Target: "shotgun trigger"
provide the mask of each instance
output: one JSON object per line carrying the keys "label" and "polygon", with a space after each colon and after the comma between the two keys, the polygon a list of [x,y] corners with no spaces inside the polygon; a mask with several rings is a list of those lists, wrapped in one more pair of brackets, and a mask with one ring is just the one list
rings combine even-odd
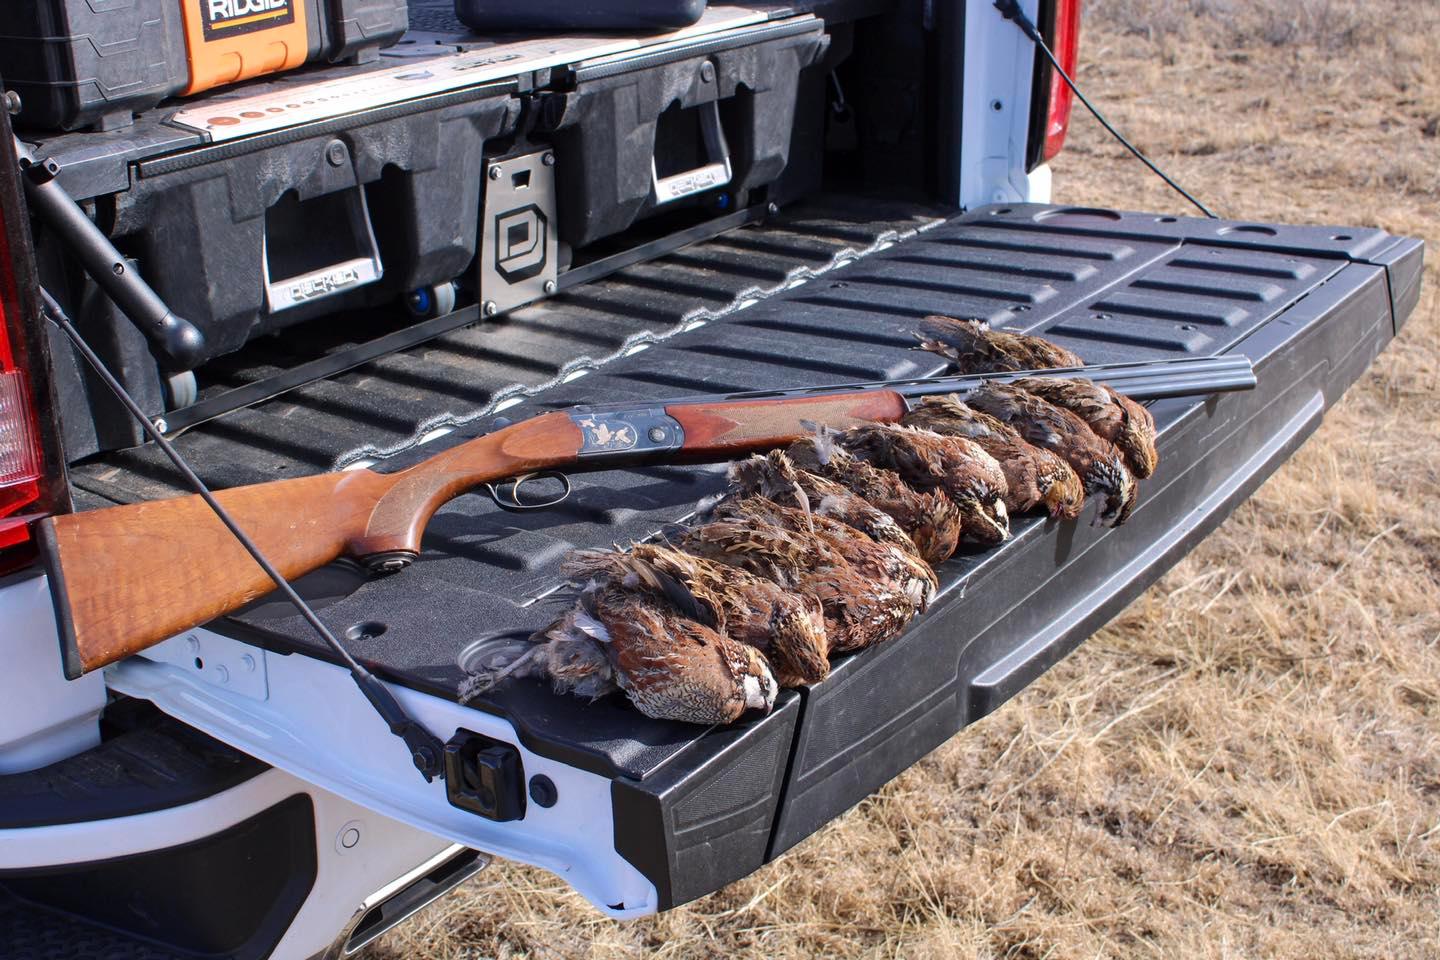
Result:
{"label": "shotgun trigger", "polygon": [[[571,483],[567,475],[558,471],[539,471],[520,475],[512,479],[507,490],[505,480],[498,486],[488,482],[484,484],[486,490],[497,505],[503,509],[514,511],[539,510],[556,506],[568,499],[572,491]],[[552,478],[560,482],[562,489],[557,495],[545,500],[533,502],[525,502],[520,498],[521,487],[527,482],[538,481]]]}

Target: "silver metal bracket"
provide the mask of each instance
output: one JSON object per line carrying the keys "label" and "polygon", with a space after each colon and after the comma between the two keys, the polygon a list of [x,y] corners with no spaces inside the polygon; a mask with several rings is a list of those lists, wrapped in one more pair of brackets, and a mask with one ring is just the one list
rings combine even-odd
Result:
{"label": "silver metal bracket", "polygon": [[554,168],[557,159],[553,151],[546,150],[487,161],[478,278],[482,313],[488,317],[556,291],[558,250]]}

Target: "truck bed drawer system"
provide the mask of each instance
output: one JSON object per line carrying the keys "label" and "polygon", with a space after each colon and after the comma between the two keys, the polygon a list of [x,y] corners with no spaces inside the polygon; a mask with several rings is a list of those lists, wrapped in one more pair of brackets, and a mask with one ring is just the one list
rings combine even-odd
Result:
{"label": "truck bed drawer system", "polygon": [[[464,715],[517,746],[527,763],[609,789],[587,794],[585,810],[569,780],[516,795],[526,813],[507,824],[447,808],[411,771],[392,797],[326,753],[325,731],[278,727],[267,700],[289,694],[280,673],[294,654],[327,657],[289,609],[262,600],[212,630],[265,651],[270,688],[236,690],[163,647],[112,669],[112,686],[149,698],[212,734],[382,809],[400,804],[458,842],[543,863],[616,915],[663,909],[719,889],[796,844],[959,730],[1001,704],[1094,631],[1214,528],[1319,425],[1323,414],[1393,336],[1417,300],[1423,245],[1374,230],[1285,227],[1022,204],[938,219],[932,210],[829,196],[767,224],[733,232],[191,429],[177,440],[200,473],[218,486],[292,475],[362,461],[395,470],[500,423],[559,405],[935,374],[938,358],[910,349],[916,320],[931,311],[1043,332],[1093,362],[1242,352],[1255,362],[1260,388],[1248,394],[1155,402],[1162,461],[1129,523],[1118,529],[1028,518],[1002,548],[955,557],[941,568],[942,597],[898,639],[839,661],[828,681],[784,694],[770,717],[722,730],[648,721],[617,697],[589,703],[553,695],[542,683],[508,683],[470,705],[443,707],[489,644],[532,632],[555,614],[544,595],[559,583],[557,563],[570,548],[632,540],[664,530],[724,485],[719,467],[661,467],[577,477],[571,499],[530,515],[501,512],[487,497],[465,496],[447,505],[431,522],[420,561],[395,577],[370,578],[343,566],[328,568],[303,582],[353,652],[407,694],[445,738]],[[176,493],[152,450],[115,453],[76,467],[71,479],[93,505]],[[580,867],[601,845],[654,885],[652,895]],[[513,837],[569,817],[533,856]],[[584,818],[584,838],[553,839]]]}

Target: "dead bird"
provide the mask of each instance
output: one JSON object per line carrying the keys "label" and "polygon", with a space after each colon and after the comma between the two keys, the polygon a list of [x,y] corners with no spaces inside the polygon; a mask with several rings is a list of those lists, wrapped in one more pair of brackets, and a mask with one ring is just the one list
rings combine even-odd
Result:
{"label": "dead bird", "polygon": [[1012,426],[967,405],[953,395],[927,397],[901,420],[903,425],[927,429],[945,436],[962,436],[971,439],[999,462],[1007,483],[1006,507],[1011,514],[1024,513],[1042,505],[1053,518],[1074,519],[1084,506],[1084,487],[1074,469],[1057,454],[1027,442]]}
{"label": "dead bird", "polygon": [[789,590],[770,580],[736,567],[698,557],[663,544],[637,543],[628,550],[583,550],[572,553],[561,567],[566,576],[607,580],[666,598],[683,613],[733,639],[763,651],[768,658],[778,683],[784,687],[817,683],[829,674],[828,645],[822,608],[814,595]]}
{"label": "dead bird", "polygon": [[831,654],[861,649],[897,635],[917,611],[913,598],[897,585],[865,576],[852,566],[827,538],[808,531],[798,533],[754,517],[742,516],[735,519],[713,520],[685,531],[675,544],[686,552],[734,566],[771,580],[785,588],[811,594],[821,603]]}
{"label": "dead bird", "polygon": [[852,455],[876,465],[896,471],[907,484],[922,492],[943,491],[960,509],[964,534],[986,544],[1002,543],[1009,535],[1009,522],[1004,500],[1008,493],[1004,472],[998,462],[973,441],[959,436],[942,436],[933,432],[899,425],[875,423],[856,426],[837,435],[838,444]]}
{"label": "dead bird", "polygon": [[1158,463],[1156,427],[1150,411],[1143,405],[1105,385],[1082,378],[1028,377],[1015,381],[1016,385],[1079,416],[1100,436],[1116,445],[1123,455],[1133,474],[1141,480],[1150,477]]}
{"label": "dead bird", "polygon": [[914,543],[922,559],[933,566],[949,558],[955,552],[963,527],[959,508],[940,491],[920,492],[911,487],[894,471],[875,466],[848,453],[836,444],[833,431],[823,430],[813,436],[797,440],[786,450],[786,454],[797,467],[836,482],[894,519]]}
{"label": "dead bird", "polygon": [[1100,521],[1110,526],[1120,526],[1133,510],[1138,491],[1136,482],[1119,450],[1111,443],[1098,435],[1077,415],[1015,386],[990,382],[985,384],[967,399],[969,405],[1013,426],[1028,442],[1052,451],[1064,458],[1081,478],[1086,492],[1103,494],[1105,498],[1099,517]]}
{"label": "dead bird", "polygon": [[835,520],[776,502],[762,496],[725,499],[713,509],[716,519],[739,519],[774,525],[794,533],[822,539],[830,543],[851,566],[864,576],[899,587],[913,602],[918,612],[926,609],[938,590],[938,580],[933,570],[915,555],[913,545],[908,549],[874,540],[860,530]]}
{"label": "dead bird", "polygon": [[764,455],[756,455],[731,465],[729,475],[734,490],[741,495],[757,495],[838,521],[862,532],[877,542],[894,545],[920,559],[920,553],[913,540],[893,518],[834,480],[797,467],[782,451],[776,450]]}
{"label": "dead bird", "polygon": [[[566,649],[588,641],[603,651],[614,682],[647,717],[703,724],[732,723],[748,710],[770,711],[779,689],[764,654],[680,613],[671,603],[652,594],[611,583],[590,583],[580,595],[576,607],[535,637],[539,645]],[[536,657],[548,663],[549,653]]]}
{"label": "dead bird", "polygon": [[1083,360],[1071,351],[1038,336],[993,330],[983,319],[958,319],[937,315],[931,315],[922,319],[917,337],[922,349],[945,357],[959,374],[977,374],[1083,366]]}

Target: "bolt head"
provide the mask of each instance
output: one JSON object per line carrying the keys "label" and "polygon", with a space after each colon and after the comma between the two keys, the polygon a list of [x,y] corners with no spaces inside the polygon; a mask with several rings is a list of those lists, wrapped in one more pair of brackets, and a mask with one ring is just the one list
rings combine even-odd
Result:
{"label": "bolt head", "polygon": [[166,433],[168,430],[168,422],[162,417],[157,417],[151,422],[156,431],[162,434]]}
{"label": "bolt head", "polygon": [[546,280],[543,285],[544,292],[547,294],[555,294],[557,287],[555,280]]}
{"label": "bolt head", "polygon": [[502,171],[499,165],[492,165],[489,169],[488,173],[490,180],[499,180],[502,175]]}
{"label": "bolt head", "polygon": [[18,115],[22,107],[22,102],[20,96],[16,91],[11,90],[5,92],[4,99],[5,109],[11,116]]}
{"label": "bolt head", "polygon": [[700,78],[703,83],[712,83],[715,77],[715,69],[713,63],[707,60],[700,66]]}
{"label": "bolt head", "polygon": [[498,312],[498,307],[496,303],[492,301],[485,301],[482,308],[485,316],[495,316]]}
{"label": "bolt head", "polygon": [[778,204],[772,202],[766,205],[767,215],[773,216],[777,215],[780,211]]}
{"label": "bolt head", "polygon": [[344,143],[339,140],[333,140],[326,146],[326,159],[333,166],[339,167],[345,162],[347,155],[347,149]]}
{"label": "bolt head", "polygon": [[542,163],[546,166],[554,166],[556,163],[556,155],[552,152],[546,152],[542,157]]}
{"label": "bolt head", "polygon": [[649,428],[647,434],[649,441],[658,443],[665,439],[665,431],[659,426]]}

